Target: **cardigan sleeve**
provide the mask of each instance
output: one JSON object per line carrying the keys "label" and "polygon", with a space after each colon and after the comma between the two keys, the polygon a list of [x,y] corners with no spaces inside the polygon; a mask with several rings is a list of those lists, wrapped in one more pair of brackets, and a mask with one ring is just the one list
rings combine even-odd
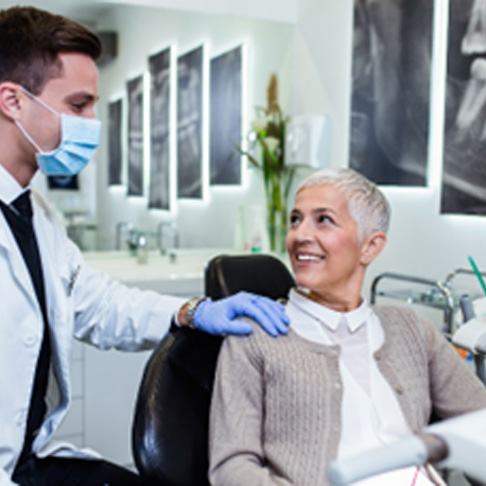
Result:
{"label": "cardigan sleeve", "polygon": [[262,445],[263,395],[264,391],[263,374],[263,358],[255,341],[255,332],[248,337],[229,337],[225,339],[219,357],[211,403],[209,445],[210,455],[210,468],[209,475],[210,483],[215,486],[288,486],[292,483],[281,476],[266,463]]}
{"label": "cardigan sleeve", "polygon": [[420,326],[426,334],[431,399],[434,411],[440,418],[444,419],[481,409],[486,407],[486,389],[484,385],[454,350],[452,345],[442,336],[432,323],[421,319]]}

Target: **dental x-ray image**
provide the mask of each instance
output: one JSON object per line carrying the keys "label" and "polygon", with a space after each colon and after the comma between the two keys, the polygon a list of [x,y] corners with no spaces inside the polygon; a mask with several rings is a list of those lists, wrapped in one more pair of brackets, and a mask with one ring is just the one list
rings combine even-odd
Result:
{"label": "dental x-ray image", "polygon": [[169,210],[170,202],[170,106],[170,49],[168,48],[148,58],[151,78],[150,87],[150,134],[151,144],[149,198],[149,208]]}
{"label": "dental x-ray image", "polygon": [[108,104],[108,137],[109,175],[109,185],[118,185],[122,184],[122,140],[121,133],[122,111],[122,100],[120,99]]}
{"label": "dental x-ray image", "polygon": [[202,199],[202,158],[203,96],[203,48],[199,47],[179,57],[177,64],[177,173],[177,194],[178,198]]}
{"label": "dental x-ray image", "polygon": [[128,102],[129,106],[128,119],[128,196],[143,196],[143,75],[127,82]]}
{"label": "dental x-ray image", "polygon": [[430,83],[433,6],[433,0],[354,0],[354,11],[351,127],[350,142],[350,166],[379,184],[424,186],[426,182],[428,151]]}
{"label": "dental x-ray image", "polygon": [[237,185],[241,183],[241,156],[237,150],[242,138],[242,50],[240,46],[211,59],[210,70],[210,185]]}
{"label": "dental x-ray image", "polygon": [[486,0],[450,0],[448,46],[446,109],[444,131],[444,146],[441,209],[442,213],[477,214],[486,214]]}

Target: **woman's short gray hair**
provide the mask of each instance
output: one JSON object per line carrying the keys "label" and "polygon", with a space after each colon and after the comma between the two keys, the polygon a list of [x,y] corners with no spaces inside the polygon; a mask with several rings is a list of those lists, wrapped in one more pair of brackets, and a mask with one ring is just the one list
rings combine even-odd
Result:
{"label": "woman's short gray hair", "polygon": [[387,232],[389,227],[391,212],[390,206],[386,198],[380,189],[372,182],[365,177],[350,168],[339,168],[334,167],[324,169],[314,173],[304,180],[297,188],[297,193],[306,188],[323,185],[331,185],[341,190],[345,195],[348,202],[349,210],[358,227],[358,235],[360,239],[364,239],[374,232],[378,231]]}

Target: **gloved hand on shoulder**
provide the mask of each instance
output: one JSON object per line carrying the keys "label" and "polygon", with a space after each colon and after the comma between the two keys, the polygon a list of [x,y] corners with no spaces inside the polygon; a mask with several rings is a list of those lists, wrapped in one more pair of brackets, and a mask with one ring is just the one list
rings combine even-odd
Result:
{"label": "gloved hand on shoulder", "polygon": [[197,329],[215,335],[222,334],[245,335],[252,333],[252,328],[250,324],[238,318],[243,317],[251,318],[272,336],[287,334],[289,321],[282,304],[269,298],[246,292],[240,292],[232,296],[216,301],[208,299],[201,301],[194,312],[193,323]]}

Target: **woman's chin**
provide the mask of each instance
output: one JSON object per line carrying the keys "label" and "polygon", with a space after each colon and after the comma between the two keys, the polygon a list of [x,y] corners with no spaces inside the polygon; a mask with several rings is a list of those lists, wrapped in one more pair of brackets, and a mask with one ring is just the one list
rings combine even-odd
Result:
{"label": "woman's chin", "polygon": [[319,293],[320,286],[316,284],[316,282],[312,280],[314,279],[305,278],[301,278],[295,277],[296,285],[299,289],[303,289],[305,292],[309,294],[314,293]]}

